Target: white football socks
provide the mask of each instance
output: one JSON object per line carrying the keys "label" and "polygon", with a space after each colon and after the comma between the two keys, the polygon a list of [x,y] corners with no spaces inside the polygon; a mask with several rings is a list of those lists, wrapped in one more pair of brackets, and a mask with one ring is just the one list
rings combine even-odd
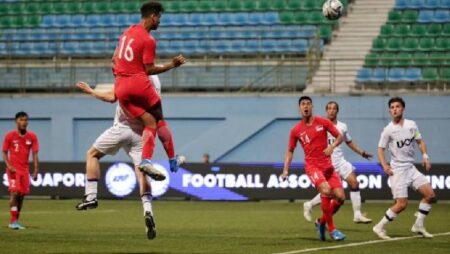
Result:
{"label": "white football socks", "polygon": [[309,201],[311,205],[311,207],[313,207],[319,205],[321,202],[321,194],[319,194],[321,193],[317,194],[314,198]]}
{"label": "white football socks", "polygon": [[358,218],[362,215],[361,212],[361,200],[360,191],[358,190],[356,191],[350,191],[350,197],[354,214],[354,218]]}
{"label": "white football socks", "polygon": [[419,208],[415,225],[419,227],[423,227],[424,225],[424,220],[425,218],[428,214],[431,208],[431,204],[421,202],[419,205]]}
{"label": "white football socks", "polygon": [[92,180],[88,180],[86,181],[85,192],[86,199],[87,201],[91,201],[97,198],[97,192],[98,180],[96,179]]}
{"label": "white football socks", "polygon": [[152,202],[152,197],[151,193],[147,192],[148,193],[144,193],[141,197],[142,202],[144,211],[144,215],[147,212],[151,212],[149,213],[153,214],[151,200]]}
{"label": "white football socks", "polygon": [[380,221],[376,226],[376,227],[380,228],[384,228],[385,225],[391,221],[393,221],[397,215],[398,214],[394,213],[391,209],[388,209],[386,212],[386,213]]}

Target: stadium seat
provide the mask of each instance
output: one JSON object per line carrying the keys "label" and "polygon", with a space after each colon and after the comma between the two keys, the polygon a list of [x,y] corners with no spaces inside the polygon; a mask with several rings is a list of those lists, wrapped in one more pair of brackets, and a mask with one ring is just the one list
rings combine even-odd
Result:
{"label": "stadium seat", "polygon": [[230,0],[228,1],[227,10],[234,12],[242,11],[242,4],[240,0]]}
{"label": "stadium seat", "polygon": [[244,0],[239,2],[242,2],[241,9],[243,11],[253,11],[257,10],[257,1],[251,0]]}
{"label": "stadium seat", "polygon": [[110,6],[110,11],[113,13],[122,13],[126,12],[125,5],[126,4],[122,1],[113,1]]}
{"label": "stadium seat", "polygon": [[448,68],[441,68],[441,70],[440,79],[444,81],[450,81],[450,68],[446,67]]}
{"label": "stadium seat", "polygon": [[400,37],[406,37],[409,33],[409,25],[403,24],[398,24],[400,25],[396,25],[394,31],[394,35]]}
{"label": "stadium seat", "polygon": [[404,51],[416,51],[418,49],[419,43],[418,39],[414,38],[406,38],[403,43],[401,50]]}
{"label": "stadium seat", "polygon": [[248,20],[247,23],[249,25],[258,25],[263,24],[264,20],[265,20],[264,17],[263,13],[259,12],[257,13],[253,13],[249,14]]}
{"label": "stadium seat", "polygon": [[93,14],[95,15],[86,15],[85,23],[85,26],[94,27],[98,26],[102,26],[101,21],[101,15]]}
{"label": "stadium seat", "polygon": [[434,46],[434,39],[425,37],[427,38],[421,38],[420,40],[418,49],[419,51],[428,52],[432,50]]}
{"label": "stadium seat", "polygon": [[[279,23],[279,16],[277,12],[265,12],[267,13],[263,13],[263,19],[261,20],[262,22],[258,24],[269,25],[274,25]],[[254,15],[256,15],[256,13],[253,14]],[[252,16],[252,14],[251,15],[249,16]]]}
{"label": "stadium seat", "polygon": [[53,27],[70,27],[71,25],[71,16],[69,15],[56,15],[55,24],[54,22]]}
{"label": "stadium seat", "polygon": [[[134,13],[138,12],[141,6],[141,3],[138,1],[126,1],[125,6],[125,11],[128,13]],[[180,4],[176,1],[173,1],[176,6],[176,3]],[[178,12],[180,10],[178,10],[174,12]],[[174,5],[172,5],[172,9],[174,6]],[[172,2],[171,0],[170,2]]]}
{"label": "stadium seat", "polygon": [[419,15],[417,21],[420,23],[429,23],[433,22],[434,16],[434,12],[431,10],[421,10],[419,13]]}
{"label": "stadium seat", "polygon": [[394,66],[404,67],[411,66],[412,64],[412,56],[410,53],[404,52],[402,52],[398,54],[397,53],[395,61],[391,64]]}
{"label": "stadium seat", "polygon": [[365,58],[364,66],[369,67],[375,67],[379,65],[379,59],[378,54],[374,53],[369,53]]}
{"label": "stadium seat", "polygon": [[450,22],[450,14],[449,10],[436,10],[434,14],[433,22],[438,23],[445,23]]}
{"label": "stadium seat", "polygon": [[290,51],[291,52],[303,53],[307,51],[308,49],[308,41],[304,39],[296,39],[291,42]]}
{"label": "stadium seat", "polygon": [[392,39],[388,39],[386,50],[389,51],[396,52],[400,50],[402,46],[402,40],[398,38],[390,38]]}
{"label": "stadium seat", "polygon": [[231,43],[231,45],[229,49],[229,53],[235,54],[240,53],[242,53],[244,49],[245,45],[245,40],[232,40]]}
{"label": "stadium seat", "polygon": [[450,0],[441,0],[440,3],[441,8],[446,9],[450,9]]}
{"label": "stadium seat", "polygon": [[385,40],[380,38],[377,38],[373,40],[372,47],[372,51],[376,52],[380,52],[386,50],[386,42]]}
{"label": "stadium seat", "polygon": [[322,5],[321,6],[321,1],[311,0],[304,0],[301,9],[307,11],[320,10]]}
{"label": "stadium seat", "polygon": [[401,22],[406,23],[415,23],[417,19],[418,13],[417,15],[417,11],[413,10],[405,10],[402,15],[402,17]]}
{"label": "stadium seat", "polygon": [[69,42],[63,42],[59,52],[61,54],[70,56],[80,54],[83,52],[79,49],[79,43],[77,42],[73,42],[67,41]]}
{"label": "stadium seat", "polygon": [[106,27],[110,27],[114,26],[114,16],[111,14],[106,14],[104,15],[100,15],[100,21],[99,26]]}
{"label": "stadium seat", "polygon": [[432,37],[436,37],[441,35],[442,29],[440,24],[429,24],[427,27],[427,34],[425,35]]}
{"label": "stadium seat", "polygon": [[417,37],[422,37],[426,35],[427,28],[426,25],[420,24],[415,24],[411,26],[410,31],[410,36]]}
{"label": "stadium seat", "polygon": [[428,9],[436,9],[440,8],[441,4],[440,6],[440,0],[426,0],[424,6],[423,4],[423,8]]}
{"label": "stadium seat", "polygon": [[231,23],[227,24],[228,25],[237,25],[235,26],[242,25],[249,25],[249,15],[253,15],[254,14],[242,13],[233,13],[231,17]]}
{"label": "stadium seat", "polygon": [[395,4],[394,8],[397,9],[401,10],[409,8],[408,7],[408,2],[410,1],[406,0],[396,0],[395,3]]}
{"label": "stadium seat", "polygon": [[372,69],[370,68],[361,68],[363,69],[359,69],[356,76],[356,82],[359,83],[365,83],[370,81],[371,73],[372,73]]}
{"label": "stadium seat", "polygon": [[389,67],[393,65],[394,65],[395,60],[396,56],[394,53],[383,53],[380,57],[380,65],[385,67]]}
{"label": "stadium seat", "polygon": [[371,82],[384,82],[386,79],[386,69],[382,68],[377,68],[373,69],[370,79]]}
{"label": "stadium seat", "polygon": [[80,14],[81,7],[81,3],[80,3],[76,1],[72,1],[74,2],[69,2],[65,3],[64,10],[63,12],[67,14]]}
{"label": "stadium seat", "polygon": [[43,27],[47,28],[52,27],[54,27],[56,22],[56,17],[53,15],[46,15],[48,16],[44,16],[42,22],[40,26]]}
{"label": "stadium seat", "polygon": [[321,24],[332,23],[335,21],[325,21],[325,18],[321,12],[311,12],[307,21],[308,24]]}
{"label": "stadium seat", "polygon": [[222,12],[227,11],[227,2],[225,1],[212,1],[212,10],[216,12]]}
{"label": "stadium seat", "polygon": [[438,69],[436,68],[426,68],[422,69],[422,80],[426,82],[434,82],[438,80],[439,78],[438,73]]}
{"label": "stadium seat", "polygon": [[126,26],[131,25],[130,18],[129,20],[129,15],[125,14],[116,14],[115,17],[114,21],[112,25],[113,26],[118,27],[122,26]]}
{"label": "stadium seat", "polygon": [[394,25],[390,24],[386,24],[382,26],[380,30],[380,35],[383,37],[389,37],[393,35],[394,33],[394,27],[395,29]]}
{"label": "stadium seat", "polygon": [[388,76],[387,81],[392,82],[399,82],[403,80],[405,76],[405,69],[401,68],[390,68],[388,71],[387,78]]}
{"label": "stadium seat", "polygon": [[332,38],[332,30],[330,26],[321,26],[319,29],[319,33],[320,37],[324,39],[329,40]]}
{"label": "stadium seat", "polygon": [[197,1],[193,1],[190,0],[186,1],[182,1],[181,4],[180,8],[180,12],[188,12],[186,13],[196,12],[197,10],[198,3]]}
{"label": "stadium seat", "polygon": [[[303,25],[303,24],[307,24],[308,22],[309,16],[307,12],[298,12],[294,14],[294,22],[292,23]],[[315,24],[314,22],[313,24]]]}
{"label": "stadium seat", "polygon": [[398,23],[400,22],[402,18],[402,14],[401,11],[399,11],[393,10],[389,12],[388,17],[388,22],[391,23]]}
{"label": "stadium seat", "polygon": [[[286,9],[294,11],[300,10],[302,7],[302,2],[297,0],[289,0],[288,4],[286,5]],[[303,4],[305,2],[304,0]]]}
{"label": "stadium seat", "polygon": [[221,40],[217,40],[219,41],[210,41],[210,49],[211,53],[218,54],[223,54],[230,51],[230,47],[231,47],[230,43],[227,41]]}
{"label": "stadium seat", "polygon": [[438,37],[437,39],[436,37],[435,43],[433,49],[435,51],[447,52],[448,54],[450,51],[450,45],[449,38],[442,37]]}
{"label": "stadium seat", "polygon": [[[280,19],[281,23],[290,24],[292,24],[294,21],[294,13],[292,12],[281,12],[280,15]],[[306,21],[306,15],[304,20]],[[298,13],[303,13],[301,12],[300,12]]]}
{"label": "stadium seat", "polygon": [[407,68],[404,74],[403,80],[409,82],[415,82],[421,80],[422,75],[421,74],[421,69],[419,68]]}
{"label": "stadium seat", "polygon": [[423,8],[423,7],[425,4],[425,0],[409,0],[407,4],[407,9],[419,9]]}
{"label": "stadium seat", "polygon": [[440,35],[444,36],[448,36],[446,37],[450,36],[450,23],[445,24],[443,25],[442,34]]}
{"label": "stadium seat", "polygon": [[426,66],[430,64],[429,57],[427,53],[423,52],[415,52],[413,56],[413,65],[416,66]]}

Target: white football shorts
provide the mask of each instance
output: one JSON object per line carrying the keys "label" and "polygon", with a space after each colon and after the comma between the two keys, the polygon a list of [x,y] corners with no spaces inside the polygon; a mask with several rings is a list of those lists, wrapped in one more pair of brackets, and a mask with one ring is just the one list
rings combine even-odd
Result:
{"label": "white football shorts", "polygon": [[405,168],[393,168],[393,175],[389,176],[389,180],[392,193],[393,199],[402,198],[408,198],[408,187],[412,187],[415,191],[423,185],[429,183],[428,179],[420,172],[417,169],[413,164],[409,167]]}
{"label": "white football shorts", "polygon": [[338,174],[340,177],[340,178],[344,180],[348,178],[351,173],[355,170],[355,167],[349,162],[345,160],[343,160],[343,161],[334,166],[335,170]]}
{"label": "white football shorts", "polygon": [[109,155],[114,155],[118,152],[120,148],[123,148],[124,150],[131,159],[134,165],[139,165],[141,161],[142,149],[142,139],[141,135],[135,132],[130,128],[123,126],[114,125],[108,129],[103,132],[96,140],[93,145],[93,147],[104,154]]}

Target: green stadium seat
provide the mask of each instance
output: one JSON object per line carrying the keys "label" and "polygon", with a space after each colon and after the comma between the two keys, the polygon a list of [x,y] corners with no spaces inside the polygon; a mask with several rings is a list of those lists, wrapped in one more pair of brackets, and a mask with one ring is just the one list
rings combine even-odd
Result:
{"label": "green stadium seat", "polygon": [[393,66],[400,67],[406,67],[411,66],[413,61],[412,60],[412,54],[404,52],[402,52],[396,55],[396,59],[393,63]]}
{"label": "green stadium seat", "polygon": [[[90,14],[94,13],[95,9],[95,2],[82,2],[80,9],[80,12],[86,14]],[[134,3],[134,1],[131,1],[127,3]],[[54,7],[55,9],[55,6]]]}
{"label": "green stadium seat", "polygon": [[416,51],[418,48],[419,44],[418,39],[414,38],[406,38],[403,43],[401,50],[404,51]]}
{"label": "green stadium seat", "polygon": [[450,68],[441,68],[441,71],[440,76],[441,80],[448,81],[450,81]]}
{"label": "green stadium seat", "polygon": [[121,13],[126,12],[124,2],[122,1],[113,1],[110,6],[110,11],[114,13]]}
{"label": "green stadium seat", "polygon": [[394,53],[383,53],[380,57],[380,65],[387,67],[388,67],[392,66],[395,60],[396,56]]}
{"label": "green stadium seat", "polygon": [[375,67],[379,65],[379,55],[375,53],[368,53],[370,54],[366,55],[364,65],[366,67]]}
{"label": "green stadium seat", "polygon": [[424,52],[432,51],[434,46],[434,39],[426,37],[425,38],[421,38],[419,44],[418,50],[421,51],[426,51]]}
{"label": "green stadium seat", "polygon": [[272,7],[271,9],[275,11],[281,11],[287,9],[287,6],[285,1],[283,0],[279,0],[277,1],[273,1],[272,3]]}
{"label": "green stadium seat", "polygon": [[386,42],[385,40],[380,38],[377,38],[373,40],[372,47],[372,51],[377,52],[385,51],[386,49]]}
{"label": "green stadium seat", "polygon": [[16,15],[18,16],[11,16],[11,21],[10,28],[21,28],[26,26],[27,22],[26,16],[20,15]]}
{"label": "green stadium seat", "polygon": [[423,52],[415,52],[413,55],[413,65],[416,66],[426,66],[430,65],[429,57],[427,53]]}
{"label": "green stadium seat", "polygon": [[272,1],[270,0],[259,0],[258,5],[258,10],[261,11],[268,11],[272,10]]}
{"label": "green stadium seat", "polygon": [[198,6],[198,11],[203,12],[211,12],[213,8],[212,5],[211,1],[201,1]]}
{"label": "green stadium seat", "polygon": [[330,21],[326,20],[322,13],[323,12],[310,12],[309,17],[307,23],[310,24],[314,24],[318,25],[323,24],[330,24],[335,23],[334,21]]}
{"label": "green stadium seat", "polygon": [[51,14],[65,14],[67,9],[67,7],[66,2],[54,2],[53,4],[52,2]]}
{"label": "green stadium seat", "polygon": [[443,25],[442,33],[440,34],[443,36],[450,36],[450,23],[447,23]]}
{"label": "green stadium seat", "polygon": [[40,13],[40,9],[38,4],[36,3],[28,3],[25,7],[23,11],[22,10],[22,14],[38,14]]}
{"label": "green stadium seat", "polygon": [[307,24],[309,22],[309,18],[310,18],[308,14],[309,13],[303,12],[294,12],[294,23],[302,25],[300,24]]}
{"label": "green stadium seat", "polygon": [[388,23],[398,23],[400,22],[402,18],[402,14],[401,11],[400,11],[393,10],[389,12],[388,17]]}
{"label": "green stadium seat", "polygon": [[447,54],[443,54],[439,52],[434,52],[429,54],[429,58],[430,64],[428,65],[435,66],[441,66],[445,64],[448,58],[449,57],[445,55]]}
{"label": "green stadium seat", "polygon": [[308,11],[319,10],[320,10],[322,5],[321,5],[319,1],[315,0],[304,0],[302,6],[302,10]]}
{"label": "green stadium seat", "polygon": [[329,40],[332,38],[332,30],[331,26],[327,25],[323,26],[320,26],[319,33],[320,37],[324,39]]}
{"label": "green stadium seat", "polygon": [[[163,3],[164,9],[165,7],[166,12],[172,12],[177,13],[175,12],[180,12],[181,6],[181,1],[168,1],[165,3]],[[127,12],[131,12],[131,6],[129,5],[132,5],[136,3],[135,1],[130,1],[128,2],[127,3]],[[212,4],[210,1],[211,5],[211,10],[212,8]]]}
{"label": "green stadium seat", "polygon": [[227,11],[227,2],[225,1],[213,1],[212,7],[213,11],[219,12],[223,12]]}
{"label": "green stadium seat", "polygon": [[39,13],[44,14],[53,14],[53,5],[49,2],[44,2],[39,4]]}
{"label": "green stadium seat", "polygon": [[413,10],[407,10],[403,12],[401,20],[404,23],[416,23],[417,19],[418,16],[417,11]]}
{"label": "green stadium seat", "polygon": [[11,25],[11,21],[12,23],[10,16],[0,16],[0,28],[9,28]]}
{"label": "green stadium seat", "polygon": [[297,0],[289,0],[288,4],[287,4],[286,8],[290,10],[294,10],[296,11],[301,9],[302,7],[302,2]]}
{"label": "green stadium seat", "polygon": [[425,68],[423,69],[422,70],[422,79],[423,81],[432,82],[437,81],[439,79],[438,72],[437,68]]}
{"label": "green stadium seat", "polygon": [[406,37],[409,33],[409,25],[403,24],[398,24],[400,25],[396,25],[394,31],[394,35],[397,36],[402,37]]}
{"label": "green stadium seat", "polygon": [[436,38],[435,43],[433,50],[437,51],[450,52],[450,41],[449,43],[450,38],[441,37],[437,37],[439,38]]}
{"label": "green stadium seat", "polygon": [[198,3],[197,1],[183,1],[182,3],[181,1],[180,12],[186,12],[188,13],[197,11],[197,7]]}
{"label": "green stadium seat", "polygon": [[442,29],[440,24],[429,24],[427,28],[427,36],[434,37],[440,36],[442,32]]}
{"label": "green stadium seat", "polygon": [[[293,24],[294,22],[294,13],[292,12],[281,12],[280,15],[280,21],[285,24]],[[304,12],[298,12],[296,16],[301,15],[305,16],[304,17],[304,21],[300,23],[306,23],[307,18]]]}
{"label": "green stadium seat", "polygon": [[106,13],[110,12],[110,2],[104,1],[99,1],[101,2],[96,2],[95,7],[95,13]]}
{"label": "green stadium seat", "polygon": [[36,27],[40,25],[42,20],[41,16],[37,15],[31,15],[33,16],[28,16],[26,24],[27,27]]}
{"label": "green stadium seat", "polygon": [[257,1],[253,0],[243,0],[245,1],[240,1],[242,2],[242,6],[241,7],[243,11],[254,11],[258,9],[257,6]]}
{"label": "green stadium seat", "polygon": [[1,5],[6,5],[10,8],[6,8],[6,13],[10,15],[17,15],[23,13],[26,8],[25,4],[23,3],[13,3],[9,4],[5,3],[1,3]]}
{"label": "green stadium seat", "polygon": [[243,9],[242,4],[240,0],[229,0],[228,3],[228,10],[235,12],[242,11],[243,11]]}
{"label": "green stadium seat", "polygon": [[386,24],[382,26],[380,30],[380,35],[384,37],[389,37],[393,35],[394,33],[394,25],[390,24]]}
{"label": "green stadium seat", "polygon": [[[125,11],[128,13],[139,13],[140,8],[142,4],[140,2],[136,1],[127,1],[125,5]],[[178,12],[180,7],[178,1],[173,1],[169,2],[173,4],[167,6],[171,6],[172,9],[174,6],[178,6],[178,7],[177,11],[171,11],[174,12]]]}
{"label": "green stadium seat", "polygon": [[410,33],[409,35],[415,37],[422,37],[426,35],[426,25],[419,24],[415,24],[411,26]]}
{"label": "green stadium seat", "polygon": [[402,44],[402,39],[398,38],[390,38],[392,39],[388,39],[386,50],[389,51],[396,52],[401,50]]}

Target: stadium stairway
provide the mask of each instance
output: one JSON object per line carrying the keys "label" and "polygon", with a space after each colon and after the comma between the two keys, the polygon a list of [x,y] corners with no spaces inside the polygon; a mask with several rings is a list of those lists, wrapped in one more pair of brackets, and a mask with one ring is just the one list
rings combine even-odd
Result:
{"label": "stadium stairway", "polygon": [[355,85],[354,81],[356,76],[357,70],[363,65],[365,55],[370,51],[372,44],[372,40],[377,37],[380,28],[386,21],[389,12],[395,4],[395,0],[357,0],[351,5],[347,16],[340,19],[339,30],[334,32],[334,37],[330,44],[326,46],[320,65],[313,77],[312,81],[306,88],[305,92],[310,93],[326,93],[330,92],[343,93],[349,93]]}

